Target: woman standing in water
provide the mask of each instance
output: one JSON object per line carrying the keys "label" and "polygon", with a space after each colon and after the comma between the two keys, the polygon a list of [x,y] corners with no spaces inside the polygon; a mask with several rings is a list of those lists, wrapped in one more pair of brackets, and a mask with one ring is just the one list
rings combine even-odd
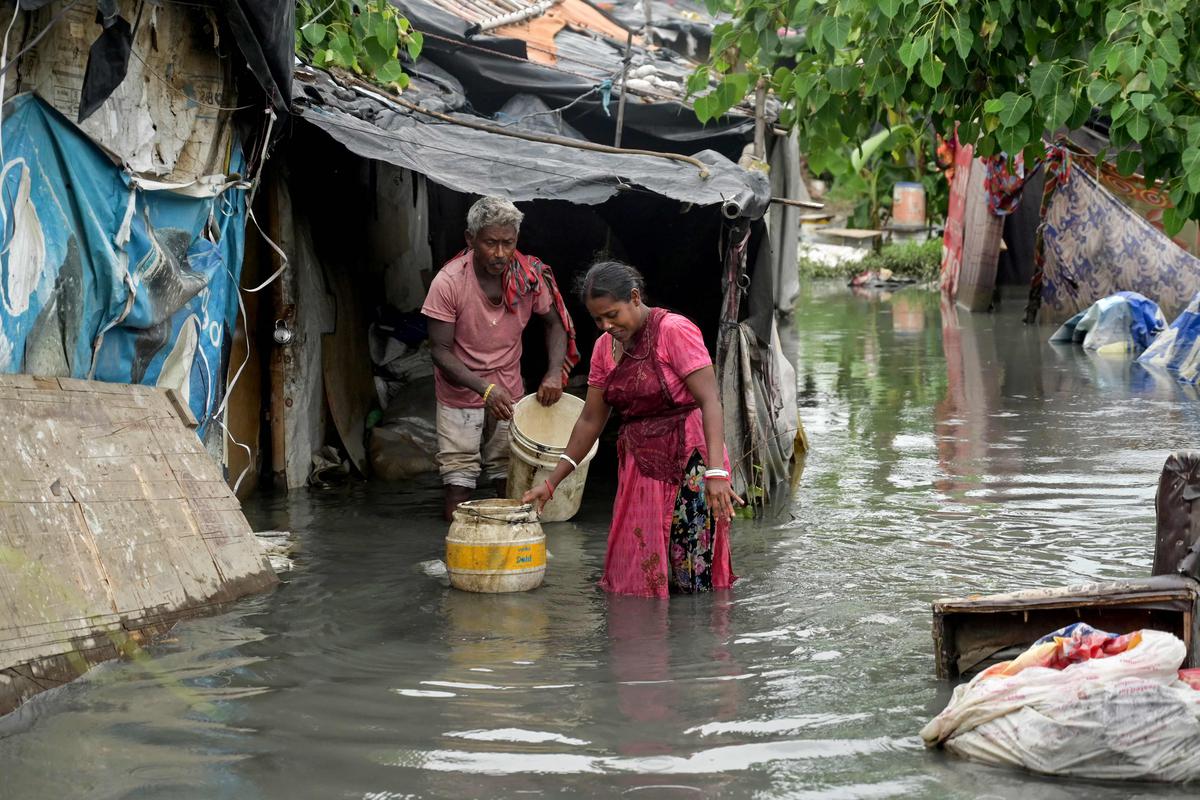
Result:
{"label": "woman standing in water", "polygon": [[[617,261],[595,263],[580,281],[580,296],[602,333],[593,349],[585,407],[571,434],[564,456],[548,480],[527,492],[522,499],[541,507],[553,496],[554,489],[589,451],[615,407],[623,417],[618,439],[619,475],[601,587],[611,592],[654,597],[727,588],[736,580],[731,568],[728,533],[735,506],[743,503],[732,491],[723,435],[723,417],[714,370],[699,329],[686,318],[645,304],[643,278],[635,268]],[[709,467],[712,452],[719,467]]]}

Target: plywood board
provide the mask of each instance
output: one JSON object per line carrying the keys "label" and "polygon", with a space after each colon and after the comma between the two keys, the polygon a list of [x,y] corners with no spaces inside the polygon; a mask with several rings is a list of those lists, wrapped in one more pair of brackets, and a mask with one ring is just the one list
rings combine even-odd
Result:
{"label": "plywood board", "polygon": [[973,312],[986,311],[991,307],[995,286],[1000,246],[1003,233],[1003,218],[991,213],[988,207],[985,185],[986,167],[980,158],[973,162],[967,190],[963,230],[963,248],[956,301],[960,307]]}
{"label": "plywood board", "polygon": [[367,324],[350,274],[343,268],[332,268],[327,271],[327,278],[334,293],[336,305],[336,326],[333,333],[325,336],[322,345],[324,384],[331,417],[348,455],[360,474],[366,475],[368,470],[365,443],[365,419],[378,400],[371,369]]}
{"label": "plywood board", "polygon": [[[202,612],[277,581],[217,464],[209,458],[188,422],[163,391],[152,388],[0,374],[0,411],[7,423],[0,431],[0,450],[8,455],[7,469],[0,470],[0,713],[7,712],[33,692],[71,678],[97,659],[115,657],[131,638],[150,636],[181,617]],[[27,679],[31,669],[42,673],[38,682]]]}

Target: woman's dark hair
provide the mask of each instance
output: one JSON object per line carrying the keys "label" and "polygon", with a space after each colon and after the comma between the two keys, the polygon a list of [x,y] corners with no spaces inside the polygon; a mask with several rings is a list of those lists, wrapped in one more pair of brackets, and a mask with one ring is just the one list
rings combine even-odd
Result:
{"label": "woman's dark hair", "polygon": [[594,263],[587,271],[577,279],[575,287],[581,302],[585,304],[589,299],[608,296],[618,301],[628,302],[631,298],[633,290],[637,289],[644,299],[645,295],[644,278],[635,267],[618,261],[609,260]]}

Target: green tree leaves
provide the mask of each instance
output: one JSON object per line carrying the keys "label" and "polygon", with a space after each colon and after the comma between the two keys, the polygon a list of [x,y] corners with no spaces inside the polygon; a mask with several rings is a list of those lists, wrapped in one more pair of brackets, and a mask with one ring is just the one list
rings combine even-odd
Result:
{"label": "green tree leaves", "polygon": [[1028,84],[1034,98],[1041,99],[1056,92],[1062,82],[1064,71],[1062,66],[1057,63],[1039,63],[1030,70]]}
{"label": "green tree leaves", "polygon": [[321,68],[337,67],[360,74],[380,84],[403,90],[409,83],[409,76],[405,74],[400,61],[400,46],[413,62],[423,47],[423,36],[385,0],[331,0],[296,0],[296,52],[303,59]]}
{"label": "green tree leaves", "polygon": [[931,55],[931,56],[922,60],[920,68],[920,74],[923,81],[931,88],[935,89],[940,86],[944,73],[945,66],[943,62]]}
{"label": "green tree leaves", "polygon": [[[1055,3],[1018,0],[710,0],[733,17],[714,42],[714,58],[704,79],[745,73],[747,90],[763,74],[784,106],[781,120],[797,128],[811,163],[830,164],[846,157],[853,145],[902,120],[922,119],[943,136],[956,131],[974,142],[982,155],[1041,151],[1043,139],[1064,126],[1077,126],[1095,111],[1110,118],[1112,143],[1117,150],[1139,145],[1140,153],[1122,156],[1121,166],[1163,179],[1182,214],[1200,216],[1200,0],[1084,0]],[[704,118],[718,117],[743,98],[733,96],[733,88],[711,92],[696,110]],[[785,36],[784,23],[801,33]]]}
{"label": "green tree leaves", "polygon": [[838,49],[844,48],[848,43],[852,27],[851,21],[848,17],[835,16],[826,17],[822,25],[822,33],[825,39],[833,48]]}

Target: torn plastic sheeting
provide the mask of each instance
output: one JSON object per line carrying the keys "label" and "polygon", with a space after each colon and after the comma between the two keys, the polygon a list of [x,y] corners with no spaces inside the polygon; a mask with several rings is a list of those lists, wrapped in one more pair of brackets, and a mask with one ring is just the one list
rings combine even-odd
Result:
{"label": "torn plastic sheeting", "polygon": [[498,124],[502,127],[533,133],[540,133],[578,140],[587,141],[585,137],[563,119],[561,113],[553,110],[542,100],[535,95],[519,94],[513,96],[495,115]]}
{"label": "torn plastic sheeting", "polygon": [[[230,112],[214,112],[211,105],[236,106],[236,93],[220,54],[197,33],[197,11],[172,4],[144,14],[139,24],[129,31],[133,57],[123,64],[120,51],[111,54],[118,64],[98,58],[94,4],[81,3],[64,9],[62,18],[38,44],[30,61],[22,63],[17,86],[18,92],[33,91],[69,119],[85,118],[78,128],[134,173],[175,183],[192,181],[209,174],[224,171],[233,131]],[[187,75],[186,91],[164,79],[163,75]],[[155,48],[155,39],[173,42],[173,47]]]}
{"label": "torn plastic sheeting", "polygon": [[294,61],[295,4],[290,0],[222,0],[221,6],[234,38],[247,63],[248,70],[260,85],[276,113],[286,112],[291,98],[292,69]]}
{"label": "torn plastic sheeting", "polygon": [[[0,183],[13,213],[10,236],[0,254],[3,275],[0,287],[0,372],[22,372],[176,388],[201,424],[197,434],[204,437],[223,395],[227,341],[236,323],[238,278],[243,253],[245,191],[234,187],[219,197],[193,198],[166,191],[131,190],[131,180],[83,133],[38,96],[22,93],[5,104],[4,144],[8,167]],[[233,146],[230,171],[242,169],[240,149]]]}
{"label": "torn plastic sheeting", "polygon": [[1194,384],[1200,381],[1200,293],[1197,293],[1184,310],[1165,331],[1160,334],[1137,360],[1144,367],[1171,371],[1181,382]]}
{"label": "torn plastic sheeting", "polygon": [[1157,304],[1137,292],[1122,291],[1097,300],[1087,310],[1074,315],[1055,331],[1049,339],[1051,343],[1081,343],[1084,349],[1113,354],[1130,354],[1144,351],[1166,326],[1166,320]]}
{"label": "torn plastic sheeting", "polygon": [[708,166],[711,175],[704,180],[695,166],[652,156],[604,153],[518,139],[448,124],[423,124],[406,115],[381,107],[375,125],[328,107],[302,107],[297,103],[296,113],[361,157],[386,162],[423,174],[440,184],[464,193],[505,196],[514,201],[541,199],[560,200],[587,205],[601,204],[627,186],[636,186],[682,202],[709,205],[739,197],[749,190],[757,201],[743,206],[748,213],[763,212],[769,202],[769,185],[764,175],[747,172],[718,154],[708,150],[693,156]]}

